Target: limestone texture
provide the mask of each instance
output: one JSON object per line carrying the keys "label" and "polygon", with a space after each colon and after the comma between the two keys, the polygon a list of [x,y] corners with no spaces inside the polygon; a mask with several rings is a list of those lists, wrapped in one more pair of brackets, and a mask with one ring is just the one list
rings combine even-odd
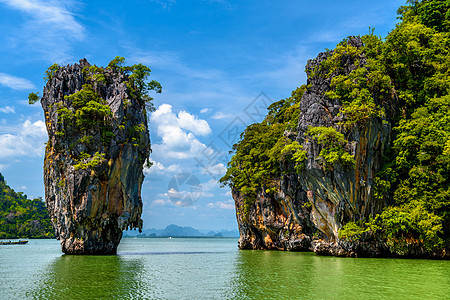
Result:
{"label": "limestone texture", "polygon": [[[79,63],[58,68],[45,85],[41,102],[45,115],[46,126],[49,138],[45,152],[44,170],[45,200],[55,231],[56,236],[61,242],[62,251],[67,254],[114,254],[121,239],[123,230],[130,228],[142,228],[141,215],[142,211],[141,188],[143,180],[143,166],[149,154],[150,144],[145,104],[130,91],[127,75],[117,69],[103,68],[96,72],[104,76],[98,81],[89,69],[91,65],[83,58]],[[98,118],[95,103],[85,103],[85,107],[92,106],[92,112],[87,109],[81,111],[69,97],[83,89],[85,84],[89,84],[109,112]],[[89,114],[86,123],[91,118],[92,124],[82,125],[80,119],[83,113]]]}
{"label": "limestone texture", "polygon": [[[340,113],[342,105],[338,99],[330,99],[325,94],[330,88],[331,79],[337,75],[325,76],[327,70],[320,70],[317,66],[333,53],[326,52],[307,62],[308,87],[300,102],[300,115],[296,132],[284,132],[289,139],[298,141],[307,154],[304,170],[298,173],[290,165],[280,165],[283,175],[277,180],[278,192],[273,195],[266,194],[262,187],[248,214],[244,213],[244,202],[238,191],[232,191],[236,205],[238,225],[240,232],[239,248],[244,249],[272,249],[298,251],[312,250],[319,254],[343,256],[383,256],[387,250],[375,240],[369,246],[343,245],[343,241],[339,241],[338,232],[346,222],[363,220],[380,212],[387,204],[388,199],[377,200],[374,196],[374,176],[381,167],[383,155],[390,145],[392,128],[390,120],[394,115],[395,94],[391,99],[376,99],[377,103],[383,106],[386,113],[384,117],[372,117],[363,125],[358,125],[347,129],[342,125],[347,115]],[[309,138],[305,135],[309,126],[316,127],[322,126],[331,127],[344,134],[348,143],[345,147],[355,160],[355,165],[350,167],[336,163],[331,170],[325,170],[320,164],[318,158],[322,146],[314,139]],[[351,58],[344,58],[344,74],[348,74],[356,67]],[[360,38],[350,38],[347,42],[356,47],[363,47]],[[358,59],[364,64],[364,55]],[[371,252],[370,247],[376,249]]]}

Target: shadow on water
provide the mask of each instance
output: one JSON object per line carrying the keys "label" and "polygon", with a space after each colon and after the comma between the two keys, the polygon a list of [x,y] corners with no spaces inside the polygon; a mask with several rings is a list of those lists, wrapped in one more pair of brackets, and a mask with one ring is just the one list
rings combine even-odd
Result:
{"label": "shadow on water", "polygon": [[259,299],[263,298],[280,299],[395,299],[403,298],[412,299],[445,299],[450,293],[449,261],[443,261],[398,259],[385,259],[343,258],[318,256],[312,253],[295,253],[271,251],[255,251],[245,250],[237,254],[233,284],[234,299]]}
{"label": "shadow on water", "polygon": [[140,289],[140,283],[139,278],[142,272],[144,266],[138,259],[128,259],[118,256],[78,256],[62,255],[54,260],[48,267],[36,287],[29,296],[35,299],[84,299],[88,298],[95,299],[130,299],[136,291]]}

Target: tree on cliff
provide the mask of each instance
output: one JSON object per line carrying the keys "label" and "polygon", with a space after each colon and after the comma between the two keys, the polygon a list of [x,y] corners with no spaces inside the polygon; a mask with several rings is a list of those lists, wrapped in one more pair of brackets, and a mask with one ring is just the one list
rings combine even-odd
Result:
{"label": "tree on cliff", "polygon": [[[409,254],[415,246],[442,255],[450,245],[450,2],[445,0],[415,0],[399,8],[400,22],[384,40],[372,34],[360,37],[364,45],[356,47],[347,39],[337,45],[335,50],[328,52],[328,58],[308,75],[312,77],[332,77],[330,87],[325,96],[341,103],[341,114],[345,117],[341,123],[341,130],[349,133],[354,127],[363,126],[372,118],[379,118],[389,114],[395,117],[390,120],[394,138],[382,162],[382,169],[374,178],[375,186],[374,197],[381,203],[388,203],[381,213],[368,220],[348,223],[338,234],[341,239],[356,240],[369,233],[387,243],[392,253]],[[276,192],[275,182],[280,178],[286,160],[298,159],[294,163],[301,166],[301,152],[294,157],[288,138],[289,131],[274,130],[285,121],[279,116],[298,108],[301,98],[294,102],[282,100],[269,107],[269,113],[263,123],[250,125],[241,136],[241,141],[232,147],[235,153],[228,165],[227,173],[221,180],[244,197],[247,211],[256,199],[256,192],[261,189]],[[331,133],[332,139],[324,139],[319,158],[323,166],[333,167],[334,162],[344,166],[344,161],[337,159],[340,154],[350,162],[351,156],[343,149],[347,142],[331,143],[340,133],[331,128],[311,127],[302,139],[322,138]],[[298,124],[299,114],[291,114],[291,123]],[[350,61],[354,67],[347,69]]]}
{"label": "tree on cliff", "polygon": [[[142,170],[151,150],[148,123],[148,113],[153,110],[151,91],[161,93],[161,85],[153,80],[149,82],[150,68],[141,64],[126,66],[124,57],[116,57],[105,68],[92,65],[85,59],[81,59],[78,64],[64,66],[52,65],[46,72],[46,81],[41,102],[44,111],[46,127],[49,139],[46,145],[44,164],[44,179],[46,203],[55,231],[56,236],[61,242],[62,251],[68,254],[110,254],[115,253],[122,236],[122,231],[131,228],[142,229],[143,223],[141,216],[142,210],[141,187],[144,177]],[[40,97],[33,92],[29,97],[30,104],[36,102]]]}

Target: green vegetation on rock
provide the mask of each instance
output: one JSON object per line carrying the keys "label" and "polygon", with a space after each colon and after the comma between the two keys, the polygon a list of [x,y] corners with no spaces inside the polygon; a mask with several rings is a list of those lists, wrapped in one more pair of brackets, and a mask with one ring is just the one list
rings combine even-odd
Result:
{"label": "green vegetation on rock", "polygon": [[[357,125],[363,126],[372,117],[380,117],[384,115],[383,104],[391,98],[393,98],[393,86],[390,78],[386,73],[385,67],[379,59],[380,54],[382,50],[382,42],[380,38],[372,34],[361,36],[363,46],[359,48],[347,43],[347,39],[338,44],[331,54],[319,67],[327,71],[327,77],[333,76],[331,81],[330,90],[325,94],[331,99],[339,99],[342,105],[341,111],[345,115],[346,119],[343,123],[347,128]],[[356,67],[347,74],[344,66],[350,62]]]}
{"label": "green vegetation on rock", "polygon": [[228,169],[226,173],[220,180],[222,184],[227,184],[234,189],[240,192],[244,199],[244,213],[247,218],[249,206],[254,200],[257,194],[261,189],[268,194],[272,194],[278,190],[277,181],[281,175],[280,163],[285,160],[292,160],[297,167],[301,168],[300,166],[305,158],[305,154],[300,145],[295,141],[291,141],[284,135],[285,131],[290,129],[295,126],[298,119],[298,106],[306,87],[303,86],[293,91],[291,97],[276,102],[269,106],[269,111],[267,117],[260,123],[256,123],[249,126],[241,135],[241,141],[233,146],[234,155],[228,165]]}
{"label": "green vegetation on rock", "polygon": [[101,153],[97,152],[92,156],[84,152],[82,152],[79,157],[76,164],[73,166],[75,170],[82,169],[84,170],[89,169],[93,170],[96,167],[100,164],[105,161],[104,156],[105,158],[105,153]]}
{"label": "green vegetation on rock", "polygon": [[[102,92],[114,74],[119,76],[119,82],[124,82],[130,99],[123,99],[123,107],[125,116],[118,128],[123,131],[127,126],[127,118],[132,112],[128,112],[132,100],[137,102],[144,110],[144,114],[154,110],[153,99],[150,95],[151,90],[161,94],[162,89],[160,84],[155,80],[149,81],[151,69],[142,64],[127,66],[123,57],[116,57],[105,68],[87,64],[82,68],[83,84],[81,89],[69,95],[65,95],[61,101],[55,103],[58,120],[58,129],[55,133],[61,143],[69,145],[69,150],[73,151],[81,143],[86,149],[83,153],[75,152],[71,154],[76,162],[74,166],[76,170],[90,168],[94,168],[101,162],[100,155],[102,159],[107,159],[105,150],[111,142],[114,135],[111,123],[113,117],[111,109]],[[126,134],[127,139],[122,141],[123,144],[131,144],[137,147],[148,147],[142,137],[147,129],[145,123],[135,125],[128,124],[127,132],[121,134]],[[61,68],[58,64],[54,64],[47,69],[45,79],[48,83]],[[29,93],[29,103],[33,104],[41,98],[37,93]],[[49,143],[48,147],[53,146]]]}
{"label": "green vegetation on rock", "polygon": [[[439,251],[450,246],[450,187],[449,183],[450,167],[449,149],[450,137],[450,32],[441,29],[448,28],[450,12],[449,1],[414,1],[413,5],[401,7],[399,11],[402,20],[381,45],[381,52],[376,58],[384,67],[385,72],[390,77],[399,100],[398,117],[393,125],[396,136],[391,153],[384,163],[384,168],[375,179],[376,185],[375,197],[393,199],[394,205],[385,208],[383,212],[375,218],[375,223],[380,229],[375,233],[381,238],[385,239],[392,252],[403,254],[415,247],[423,247],[428,251]],[[439,7],[439,11],[430,14],[429,7]]]}
{"label": "green vegetation on rock", "polygon": [[33,199],[34,200],[27,199],[27,196],[20,192],[16,192],[7,185],[3,176],[0,173],[0,239],[31,238],[53,238],[54,234],[54,231],[44,203],[41,198]]}
{"label": "green vegetation on rock", "polygon": [[[429,252],[442,253],[450,247],[450,26],[450,2],[445,0],[426,0],[422,1],[410,1],[399,9],[400,21],[384,40],[372,34],[361,36],[362,45],[353,45],[347,39],[337,45],[336,49],[327,51],[328,57],[309,74],[309,78],[331,79],[330,88],[324,96],[340,103],[342,120],[337,128],[327,127],[310,127],[305,135],[305,139],[314,139],[321,147],[319,162],[325,170],[332,169],[334,164],[352,166],[356,162],[349,152],[348,143],[344,135],[359,127],[364,128],[372,118],[380,118],[393,129],[391,147],[386,151],[381,170],[373,179],[375,184],[374,197],[378,203],[388,203],[381,213],[359,223],[349,222],[339,231],[339,239],[356,240],[369,233],[376,238],[385,242],[393,253],[402,254],[412,253],[417,249],[424,249]],[[290,130],[296,127],[299,117],[299,105],[304,88],[293,92],[292,97],[276,102],[269,107],[269,112],[263,122],[248,126],[241,136],[241,140],[232,149],[236,152],[228,165],[228,171],[221,181],[228,184],[245,199],[244,213],[255,200],[258,192],[263,191],[274,193],[280,188],[275,185],[280,179],[282,170],[286,171],[282,161],[288,160],[295,165],[295,172],[302,172],[302,165],[307,156],[300,144],[287,138]]]}
{"label": "green vegetation on rock", "polygon": [[45,71],[45,75],[44,78],[43,78],[45,82],[51,81],[54,75],[60,68],[60,66],[56,63],[52,65]]}
{"label": "green vegetation on rock", "polygon": [[308,127],[307,135],[317,140],[318,144],[322,145],[322,150],[320,151],[318,159],[320,160],[320,164],[326,169],[332,169],[335,163],[339,163],[346,166],[353,165],[355,161],[352,155],[345,150],[345,146],[349,143],[344,137],[344,135],[332,127],[325,127],[321,126],[319,127]]}

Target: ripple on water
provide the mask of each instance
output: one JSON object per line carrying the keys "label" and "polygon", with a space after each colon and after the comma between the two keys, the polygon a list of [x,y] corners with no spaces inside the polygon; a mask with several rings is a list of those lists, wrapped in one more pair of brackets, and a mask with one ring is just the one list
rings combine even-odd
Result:
{"label": "ripple on water", "polygon": [[228,299],[433,299],[447,299],[450,294],[450,261],[395,259],[365,259],[322,257],[309,253],[295,253],[271,251],[237,251],[235,239],[123,239],[117,255],[103,256],[70,256],[61,254],[58,241],[49,240],[31,240],[28,245],[0,246],[0,271],[1,299]]}

